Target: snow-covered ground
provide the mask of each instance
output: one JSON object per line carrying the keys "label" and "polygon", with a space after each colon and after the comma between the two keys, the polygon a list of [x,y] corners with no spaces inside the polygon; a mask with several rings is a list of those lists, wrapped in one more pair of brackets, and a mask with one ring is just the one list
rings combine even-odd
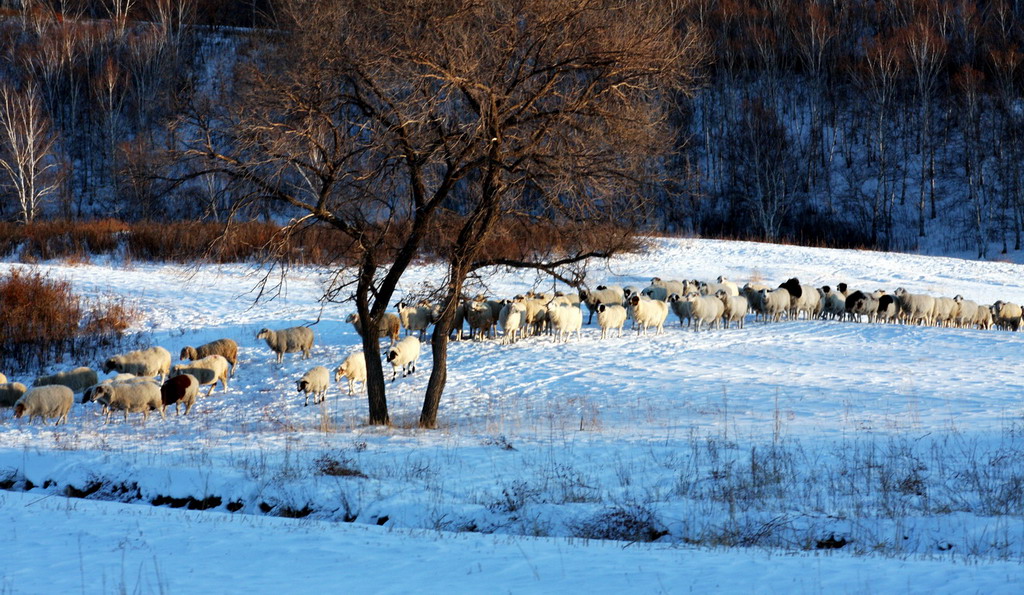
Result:
{"label": "snow-covered ground", "polygon": [[[94,405],[75,405],[68,426],[31,426],[0,412],[0,480],[12,490],[0,493],[0,521],[9,528],[0,567],[0,589],[11,593],[67,590],[155,592],[235,591],[249,584],[265,590],[317,591],[341,585],[354,592],[483,591],[987,592],[1020,592],[1024,587],[1024,411],[1020,373],[1023,333],[803,321],[693,334],[672,318],[663,336],[598,339],[599,329],[587,325],[581,341],[555,346],[547,336],[505,346],[493,342],[452,344],[439,431],[415,430],[430,365],[427,348],[417,374],[389,385],[392,428],[367,428],[365,398],[333,386],[326,406],[304,408],[293,383],[311,365],[336,366],[359,342],[345,319],[352,307],[318,303],[326,275],[316,270],[291,270],[281,297],[254,305],[251,290],[258,278],[245,265],[184,269],[169,265],[62,265],[37,265],[85,295],[123,295],[144,313],[146,333],[177,356],[181,348],[228,336],[241,344],[241,366],[229,389],[201,400],[191,416],[104,425]],[[794,276],[808,284],[909,290],[991,303],[998,299],[1024,303],[1024,266],[1008,263],[707,240],[658,240],[649,252],[591,265],[592,281],[644,287],[651,277],[754,280],[774,285]],[[256,331],[316,321],[317,344],[311,362],[290,354],[279,366]],[[550,280],[500,270],[487,276],[489,293],[500,296],[551,287]],[[437,266],[419,266],[402,281],[406,292],[441,278]],[[11,379],[28,383],[32,378],[3,369]]]}

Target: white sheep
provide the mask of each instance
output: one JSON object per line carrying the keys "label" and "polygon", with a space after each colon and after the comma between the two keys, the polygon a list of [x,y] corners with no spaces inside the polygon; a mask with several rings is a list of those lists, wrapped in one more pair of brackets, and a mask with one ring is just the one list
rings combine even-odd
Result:
{"label": "white sheep", "polygon": [[773,290],[762,289],[759,291],[764,309],[765,321],[779,322],[783,316],[789,314],[791,302],[790,292],[784,288],[778,288]]}
{"label": "white sheep", "polygon": [[[874,322],[880,305],[878,297],[874,294],[868,294],[862,291],[856,291],[847,296],[847,301],[848,309],[854,320],[859,320],[861,316],[866,316],[869,323]],[[883,294],[879,293],[877,295],[880,296]]]}
{"label": "white sheep", "polygon": [[425,337],[426,331],[430,325],[436,321],[439,313],[438,309],[425,302],[421,302],[415,305],[409,305],[401,301],[396,304],[400,325],[406,330],[406,335],[412,332],[417,332],[422,340]]}
{"label": "white sheep", "polygon": [[503,308],[499,316],[499,323],[503,331],[502,344],[509,344],[513,343],[520,337],[526,312],[526,306],[520,301],[508,301]]}
{"label": "white sheep", "polygon": [[763,284],[757,283],[746,283],[740,292],[747,297],[750,312],[754,312],[754,318],[755,322],[759,319],[766,319],[766,314],[764,302],[761,290],[770,290],[771,288]]}
{"label": "white sheep", "polygon": [[157,346],[148,349],[134,351],[124,354],[114,356],[106,360],[101,368],[105,374],[114,371],[133,374],[137,376],[160,377],[162,381],[170,371],[171,361],[171,354],[162,347]]}
{"label": "white sheep", "polygon": [[45,421],[51,418],[56,419],[55,426],[65,422],[74,402],[74,394],[69,387],[61,385],[48,385],[31,388],[14,403],[14,418],[20,418],[27,415],[31,423],[37,417]]}
{"label": "white sheep", "polygon": [[900,298],[904,317],[909,324],[921,323],[925,325],[931,325],[934,319],[935,300],[934,297],[924,294],[911,294],[901,287],[893,293]]}
{"label": "white sheep", "polygon": [[717,279],[718,285],[719,283],[729,296],[739,296],[740,294],[739,287],[733,282],[729,280],[725,277],[720,275]]}
{"label": "white sheep", "polygon": [[846,310],[845,305],[846,299],[846,295],[829,286],[824,286],[819,290],[823,295],[821,313],[822,318],[837,319],[843,320],[846,316]]}
{"label": "white sheep", "polygon": [[98,376],[96,372],[90,368],[86,367],[79,367],[72,370],[38,377],[34,381],[33,386],[59,385],[70,387],[74,393],[81,392],[98,383]]}
{"label": "white sheep", "polygon": [[564,304],[549,304],[547,308],[547,314],[551,327],[554,342],[568,341],[569,338],[575,331],[577,340],[581,338],[582,316],[582,312],[580,308],[572,305]]}
{"label": "white sheep", "polygon": [[406,337],[391,348],[388,352],[386,359],[393,367],[393,374],[392,383],[396,378],[399,367],[403,370],[403,377],[414,373],[416,369],[416,363],[421,351],[420,342],[418,338],[414,337]]}
{"label": "white sheep", "polygon": [[297,382],[297,392],[304,393],[305,397],[304,406],[308,406],[309,395],[312,394],[314,398],[314,404],[318,404],[326,399],[326,394],[329,388],[329,382],[330,372],[325,366],[315,366],[306,372]]}
{"label": "white sheep", "polygon": [[[715,293],[720,290],[725,290],[731,295],[732,290],[736,288],[736,296],[739,293],[737,288],[734,283],[729,282],[728,284],[716,282],[704,282],[695,280],[694,282],[697,286],[699,294],[713,297]],[[681,294],[685,297],[690,291],[685,294]]]}
{"label": "white sheep", "polygon": [[804,314],[806,319],[810,320],[817,317],[822,308],[821,299],[821,294],[818,289],[810,285],[801,285],[801,295],[796,299],[791,296],[791,310],[795,319],[799,318],[800,313]]}
{"label": "white sheep", "polygon": [[[713,295],[701,295],[696,292],[690,292],[681,299],[690,303],[691,313],[693,319],[695,323],[694,331],[698,333],[704,323],[710,330],[712,323],[718,329],[725,307],[721,299]],[[724,288],[717,291],[725,292]]]}
{"label": "white sheep", "polygon": [[668,296],[668,302],[672,311],[676,314],[680,322],[681,327],[685,318],[687,327],[688,327],[692,324],[692,311],[690,302],[682,299],[682,295],[675,293]]}
{"label": "white sheep", "polygon": [[314,342],[314,334],[311,328],[302,326],[273,330],[264,327],[256,335],[256,340],[263,339],[266,343],[276,354],[276,362],[282,364],[284,353],[302,352],[301,359],[308,359]]}
{"label": "white sheep", "polygon": [[152,381],[152,377],[141,377],[128,373],[122,373],[110,378],[105,379],[94,385],[87,388],[83,393],[83,395],[80,401],[83,404],[91,402],[93,393],[98,386],[115,383],[143,381]]}
{"label": "white sheep", "polygon": [[161,403],[164,409],[173,404],[175,407],[175,414],[179,415],[179,404],[185,405],[185,416],[189,413],[197,399],[200,385],[197,379],[192,375],[187,373],[169,378],[160,388],[161,398]]}
{"label": "white sheep", "polygon": [[[547,310],[547,302],[541,298],[526,298],[522,303],[525,309],[523,316],[523,320],[524,332],[528,332],[533,335],[538,335],[543,333],[546,329],[548,323]],[[558,302],[564,303],[563,299]],[[577,307],[579,302],[577,301]]]}
{"label": "white sheep", "polygon": [[597,311],[598,323],[602,330],[601,335],[601,339],[606,339],[609,330],[616,328],[618,332],[617,336],[621,337],[622,330],[627,318],[627,313],[625,308],[619,304],[598,304]]}
{"label": "white sheep", "polygon": [[237,344],[233,339],[223,338],[204,344],[197,348],[187,346],[182,349],[180,354],[179,359],[184,360],[195,360],[204,358],[211,355],[221,355],[231,364],[230,374],[233,378],[237,367],[239,349]]}
{"label": "white sheep", "polygon": [[196,360],[186,364],[178,364],[173,367],[170,376],[176,376],[189,373],[196,378],[200,385],[209,385],[208,396],[213,392],[217,382],[221,382],[223,390],[228,390],[229,363],[222,355],[211,355],[204,358]]}
{"label": "white sheep", "polygon": [[878,307],[876,315],[876,321],[887,323],[897,323],[901,310],[901,298],[886,293],[877,296],[878,302]]}
{"label": "white sheep", "polygon": [[732,322],[737,323],[738,328],[743,329],[746,316],[749,310],[749,304],[746,296],[735,295],[731,295],[725,290],[719,290],[715,295],[723,303],[723,320],[727,330]]}
{"label": "white sheep", "polygon": [[350,353],[343,362],[335,369],[335,381],[340,382],[342,378],[346,378],[348,386],[348,395],[354,394],[354,383],[359,382],[366,383],[366,376],[367,374],[365,357],[363,351]]}
{"label": "white sheep", "polygon": [[943,297],[939,297],[935,299],[935,306],[933,312],[933,323],[937,326],[943,326],[948,327],[953,325],[955,317],[958,311],[958,304],[953,298]]}
{"label": "white sheep", "polygon": [[[382,317],[378,325],[379,335],[380,339],[386,337],[390,339],[390,345],[394,345],[397,341],[400,333],[401,326],[401,322],[398,316],[389,312],[385,312]],[[361,338],[363,334],[361,322],[358,313],[352,313],[346,318],[346,322],[352,324],[354,329]]]}
{"label": "white sheep", "polygon": [[994,323],[991,307],[979,305],[974,321],[974,323],[980,330],[989,330],[993,327]]}
{"label": "white sheep", "polygon": [[585,304],[589,312],[588,325],[592,323],[593,318],[597,311],[597,305],[602,303],[615,304],[621,304],[624,300],[624,296],[623,289],[618,286],[609,286],[599,285],[596,289],[592,291],[584,289],[579,291],[579,295],[581,303]]}
{"label": "white sheep", "polygon": [[637,332],[639,335],[641,328],[645,337],[649,328],[656,327],[656,334],[661,334],[664,329],[664,324],[668,314],[669,308],[668,303],[663,301],[654,300],[638,295],[634,295],[630,297],[629,302],[632,308],[633,316],[637,326]]}
{"label": "white sheep", "polygon": [[1011,302],[1003,302],[1001,300],[992,305],[991,310],[995,324],[1001,329],[1014,331],[1019,330],[1022,319],[1022,306]]}
{"label": "white sheep", "polygon": [[475,300],[467,304],[466,314],[466,318],[469,325],[472,340],[482,340],[488,336],[491,328],[496,320],[492,310],[488,302],[484,300]]}
{"label": "white sheep", "polygon": [[143,424],[147,422],[150,411],[155,410],[160,412],[161,418],[165,418],[165,413],[160,385],[150,380],[103,384],[96,387],[91,396],[91,401],[100,403],[105,405],[106,423],[110,422],[110,416],[113,411],[124,411],[124,421],[128,422],[128,413],[143,413]]}
{"label": "white sheep", "polygon": [[13,407],[18,400],[26,393],[28,389],[24,384],[17,382],[5,382],[0,384],[0,406],[5,407]]}

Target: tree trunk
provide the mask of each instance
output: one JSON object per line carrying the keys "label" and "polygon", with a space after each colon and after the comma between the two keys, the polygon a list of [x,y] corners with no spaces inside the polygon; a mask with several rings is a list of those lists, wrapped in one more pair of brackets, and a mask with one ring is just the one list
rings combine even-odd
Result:
{"label": "tree trunk", "polygon": [[435,429],[437,425],[437,417],[440,400],[446,386],[447,374],[447,352],[450,335],[463,285],[467,274],[465,265],[452,266],[452,273],[448,288],[448,292],[442,304],[441,314],[435,325],[431,338],[432,354],[432,370],[425,393],[419,424],[423,429]]}

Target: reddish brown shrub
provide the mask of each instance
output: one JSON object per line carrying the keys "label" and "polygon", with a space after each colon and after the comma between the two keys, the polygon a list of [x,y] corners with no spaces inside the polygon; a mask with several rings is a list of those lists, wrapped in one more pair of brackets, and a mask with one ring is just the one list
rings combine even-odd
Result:
{"label": "reddish brown shrub", "polygon": [[92,358],[99,349],[120,345],[124,338],[124,334],[137,317],[137,313],[119,300],[102,300],[87,302],[72,292],[69,281],[51,279],[39,273],[11,269],[7,275],[0,278],[0,367],[6,370],[40,369],[52,363],[60,363],[68,356],[80,361]]}

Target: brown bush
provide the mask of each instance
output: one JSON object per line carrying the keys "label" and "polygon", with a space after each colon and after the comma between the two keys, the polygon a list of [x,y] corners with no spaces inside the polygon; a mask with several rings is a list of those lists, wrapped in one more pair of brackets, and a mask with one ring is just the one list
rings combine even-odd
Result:
{"label": "brown bush", "polygon": [[[287,229],[277,224],[254,221],[227,224],[215,222],[164,222],[142,221],[129,224],[115,219],[91,221],[47,221],[28,224],[0,223],[0,255],[13,255],[20,246],[19,259],[24,262],[59,259],[74,262],[88,262],[91,256],[116,253],[123,248],[125,258],[135,260],[189,263],[200,261],[223,263],[260,261],[268,258],[292,264],[351,265],[360,257],[355,241],[326,225],[316,224],[296,229]],[[625,229],[609,224],[563,225],[547,220],[516,218],[500,221],[484,241],[480,252],[490,258],[523,260],[536,255],[562,255],[614,245],[620,249],[637,249],[635,238]],[[426,260],[445,259],[451,252],[463,221],[458,215],[438,216],[424,236],[422,252]],[[411,228],[406,221],[369,229],[363,244],[374,248],[381,262],[387,262]]]}
{"label": "brown bush", "polygon": [[41,369],[52,363],[61,363],[67,355],[79,361],[93,357],[99,349],[120,345],[124,339],[124,334],[137,317],[136,311],[117,300],[100,300],[88,302],[73,293],[69,281],[51,279],[37,272],[26,272],[12,268],[6,276],[0,278],[0,365],[4,369]]}

